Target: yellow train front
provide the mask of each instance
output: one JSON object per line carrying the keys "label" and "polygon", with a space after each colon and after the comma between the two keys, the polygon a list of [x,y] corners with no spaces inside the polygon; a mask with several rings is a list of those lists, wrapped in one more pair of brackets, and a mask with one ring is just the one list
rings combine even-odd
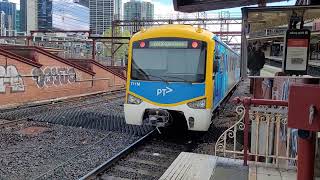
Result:
{"label": "yellow train front", "polygon": [[124,106],[126,124],[143,125],[151,125],[159,127],[164,127],[174,123],[182,119],[184,124],[189,130],[198,131],[207,131],[211,123],[212,115],[213,110],[216,108],[240,79],[240,59],[239,55],[222,42],[215,35],[208,31],[187,25],[163,25],[138,32],[131,38],[129,46],[126,99]]}

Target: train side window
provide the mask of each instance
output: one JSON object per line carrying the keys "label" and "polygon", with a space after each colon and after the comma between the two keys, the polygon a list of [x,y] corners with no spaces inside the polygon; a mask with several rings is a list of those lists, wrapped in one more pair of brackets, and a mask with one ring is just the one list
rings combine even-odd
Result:
{"label": "train side window", "polygon": [[234,56],[232,54],[231,63],[231,71],[233,71],[234,67]]}
{"label": "train side window", "polygon": [[220,67],[219,66],[219,61],[221,60],[221,56],[218,43],[216,41],[215,46],[213,61],[213,73],[215,73],[219,72]]}
{"label": "train side window", "polygon": [[227,55],[226,53],[226,59],[227,63],[226,64],[226,69],[228,73],[229,71],[229,63],[230,63],[228,59],[228,51],[226,51]]}
{"label": "train side window", "polygon": [[219,62],[221,58],[222,57],[217,54],[218,51],[215,51],[215,53],[213,63],[213,72],[215,73],[219,72],[219,68],[221,68],[219,66]]}

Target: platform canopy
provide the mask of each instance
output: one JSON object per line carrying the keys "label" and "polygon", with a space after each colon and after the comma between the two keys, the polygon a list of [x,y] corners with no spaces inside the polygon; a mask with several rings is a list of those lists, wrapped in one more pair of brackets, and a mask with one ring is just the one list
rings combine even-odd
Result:
{"label": "platform canopy", "polygon": [[257,32],[277,27],[286,26],[289,24],[290,19],[293,14],[302,17],[305,22],[309,22],[320,18],[320,6],[290,6],[268,7],[248,7],[242,8],[243,19],[246,24],[247,33]]}
{"label": "platform canopy", "polygon": [[[187,12],[191,13],[192,12],[196,12],[212,10],[223,9],[230,8],[239,7],[258,4],[260,0],[173,0],[174,10],[177,11],[183,12]],[[266,3],[279,2],[284,1],[288,1],[286,0],[265,0]]]}

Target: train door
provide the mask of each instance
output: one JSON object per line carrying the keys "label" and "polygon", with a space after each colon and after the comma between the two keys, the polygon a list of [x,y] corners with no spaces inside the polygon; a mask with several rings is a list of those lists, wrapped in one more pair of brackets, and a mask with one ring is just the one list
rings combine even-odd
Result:
{"label": "train door", "polygon": [[214,63],[213,63],[215,67],[213,68],[214,70],[214,97],[213,95],[214,108],[216,108],[222,98],[223,93],[222,89],[223,85],[222,83],[223,77],[222,66],[223,68],[222,59],[223,57],[221,53],[221,47],[220,45],[216,40],[215,44],[214,61]]}
{"label": "train door", "polygon": [[229,69],[228,64],[228,57],[229,59],[228,53],[228,49],[224,48],[224,56],[223,54],[224,58],[223,61],[224,65],[223,74],[223,97],[225,96],[228,90],[228,67]]}

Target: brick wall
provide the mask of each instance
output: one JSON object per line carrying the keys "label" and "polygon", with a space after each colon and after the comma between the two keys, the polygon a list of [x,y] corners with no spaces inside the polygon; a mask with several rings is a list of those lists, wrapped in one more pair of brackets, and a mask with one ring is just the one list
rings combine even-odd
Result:
{"label": "brick wall", "polygon": [[103,68],[92,63],[92,70],[87,69],[72,63],[42,51],[43,50],[34,50],[33,55],[34,59],[30,60],[4,50],[0,50],[0,100],[0,106],[14,105],[38,101],[84,94],[113,90],[123,88],[125,84],[125,80],[117,76]]}
{"label": "brick wall", "polygon": [[[95,77],[97,80],[93,82],[96,90],[101,89],[107,90],[108,89],[113,90],[126,87],[125,86],[125,80],[115,75],[103,68],[95,64],[92,64],[92,68],[95,73]],[[104,80],[107,79],[109,80]]]}

